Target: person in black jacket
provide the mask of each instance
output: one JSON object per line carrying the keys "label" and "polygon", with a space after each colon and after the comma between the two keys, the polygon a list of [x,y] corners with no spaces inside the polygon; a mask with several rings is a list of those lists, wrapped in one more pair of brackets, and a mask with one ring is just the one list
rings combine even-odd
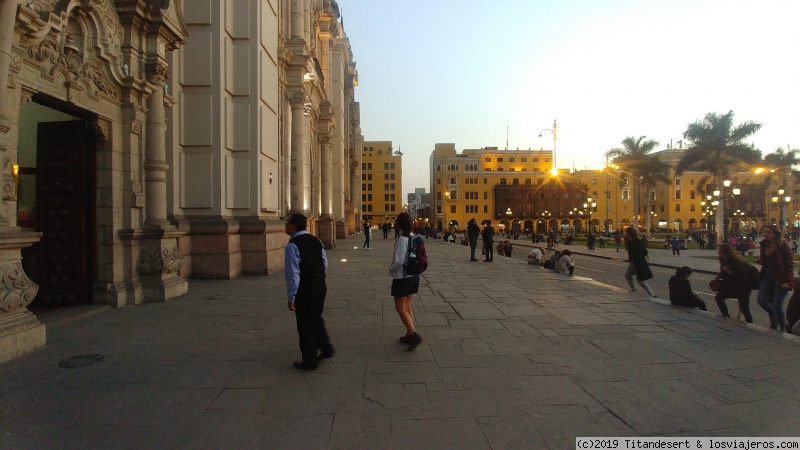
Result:
{"label": "person in black jacket", "polygon": [[480,229],[477,224],[475,219],[473,218],[468,221],[467,229],[467,233],[470,247],[470,252],[471,256],[470,261],[478,261],[475,256],[476,249],[477,245],[478,236],[480,235]]}
{"label": "person in black jacket", "polygon": [[285,248],[285,275],[287,287],[289,310],[295,312],[302,360],[294,363],[296,369],[313,371],[317,369],[319,360],[333,357],[335,352],[328,335],[322,315],[327,289],[325,279],[327,268],[327,258],[322,242],[316,237],[306,232],[307,222],[306,216],[300,213],[291,214],[285,225],[285,232],[291,237]]}
{"label": "person in black jacket", "polygon": [[629,258],[629,265],[624,276],[630,287],[632,292],[638,292],[633,283],[633,276],[636,276],[638,284],[652,297],[657,297],[645,280],[654,278],[646,258],[648,254],[647,247],[639,237],[635,227],[628,227],[625,231],[625,240]]}
{"label": "person in black jacket", "polygon": [[720,288],[715,297],[715,300],[723,316],[730,317],[728,309],[724,299],[731,298],[738,299],[740,312],[744,315],[746,322],[753,323],[752,313],[749,308],[749,303],[752,290],[747,278],[746,264],[736,252],[731,245],[723,243],[719,245],[718,256],[720,263],[720,271],[718,275],[720,282]]}
{"label": "person in black jacket", "polygon": [[493,240],[495,233],[495,231],[491,224],[491,221],[487,221],[486,225],[482,232],[483,244],[486,249],[485,262],[489,262],[493,261]]}
{"label": "person in black jacket", "polygon": [[689,307],[696,307],[704,311],[707,310],[705,302],[700,299],[698,295],[693,292],[691,285],[688,279],[692,272],[692,268],[684,266],[677,269],[675,275],[671,277],[668,283],[670,300],[671,304]]}

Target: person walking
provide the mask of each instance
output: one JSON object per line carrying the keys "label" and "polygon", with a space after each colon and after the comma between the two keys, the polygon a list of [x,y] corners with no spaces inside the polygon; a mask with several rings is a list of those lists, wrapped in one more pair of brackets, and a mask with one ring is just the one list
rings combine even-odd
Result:
{"label": "person walking", "polygon": [[285,233],[291,237],[285,248],[285,274],[288,297],[288,309],[295,312],[300,348],[303,360],[294,362],[294,367],[301,370],[313,371],[317,369],[319,360],[334,357],[335,350],[330,341],[322,315],[327,291],[325,279],[327,268],[327,259],[323,244],[317,237],[306,232],[307,222],[306,216],[299,212],[291,215],[285,226]]}
{"label": "person walking", "polygon": [[408,258],[409,246],[414,235],[411,230],[411,218],[408,213],[404,212],[398,215],[396,219],[395,228],[399,230],[400,235],[395,242],[393,256],[389,271],[392,277],[391,294],[394,298],[395,308],[406,329],[406,334],[399,338],[400,342],[408,345],[408,351],[414,351],[424,339],[416,331],[414,323],[415,319],[411,303],[413,295],[419,292],[419,275],[407,275],[405,268],[405,264]]}
{"label": "person walking", "polygon": [[388,237],[388,233],[391,226],[387,220],[382,226],[383,235],[384,239],[387,239]]}
{"label": "person walking", "polygon": [[680,256],[680,243],[677,237],[678,236],[673,236],[670,242],[671,247],[673,256],[678,255],[676,256]]}
{"label": "person walking", "polygon": [[485,226],[481,234],[483,240],[483,244],[486,249],[485,262],[492,262],[494,249],[493,248],[493,238],[495,233],[490,221],[487,221]]}
{"label": "person walking", "polygon": [[749,307],[750,298],[752,289],[747,278],[747,270],[745,264],[747,264],[730,245],[722,243],[718,250],[718,257],[720,264],[720,270],[717,276],[719,280],[719,289],[715,296],[715,300],[723,316],[730,317],[729,311],[725,302],[726,298],[733,298],[737,300],[739,305],[739,309],[748,323],[753,323],[752,314]]}
{"label": "person walking", "polygon": [[620,245],[622,240],[619,232],[616,232],[614,236],[614,240],[616,245],[616,252],[619,252],[620,250]]}
{"label": "person walking", "polygon": [[629,227],[625,229],[625,241],[628,254],[629,264],[624,276],[629,285],[632,292],[638,292],[633,282],[633,276],[635,275],[638,283],[647,293],[651,297],[657,297],[646,281],[654,277],[647,261],[648,250],[642,240],[638,237],[638,233],[634,227]]}
{"label": "person walking", "polygon": [[759,287],[757,299],[759,305],[768,313],[770,321],[770,327],[782,331],[786,330],[786,319],[782,304],[790,291],[793,278],[793,260],[791,250],[783,238],[782,232],[774,225],[767,225],[762,233],[764,237],[760,245],[760,256],[757,263],[762,265],[761,272],[761,281]]}
{"label": "person walking", "polygon": [[371,232],[371,227],[369,222],[367,218],[364,218],[364,221],[362,225],[363,230],[365,237],[363,248],[368,249],[372,249],[370,248]]}
{"label": "person walking", "polygon": [[480,229],[477,224],[475,219],[473,218],[468,221],[467,229],[467,233],[470,247],[470,261],[478,261],[475,255],[477,244],[478,237],[480,233]]}

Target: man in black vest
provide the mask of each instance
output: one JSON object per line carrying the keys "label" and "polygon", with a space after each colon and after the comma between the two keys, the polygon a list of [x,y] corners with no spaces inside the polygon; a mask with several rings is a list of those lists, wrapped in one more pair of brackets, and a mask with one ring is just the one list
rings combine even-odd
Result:
{"label": "man in black vest", "polygon": [[288,309],[295,312],[300,347],[302,354],[302,361],[293,362],[296,369],[313,371],[317,369],[319,360],[333,357],[336,349],[331,345],[322,314],[327,290],[325,279],[327,268],[326,254],[322,242],[316,237],[306,232],[307,220],[303,214],[294,213],[286,223],[286,233],[291,237],[285,248],[285,275],[288,293]]}

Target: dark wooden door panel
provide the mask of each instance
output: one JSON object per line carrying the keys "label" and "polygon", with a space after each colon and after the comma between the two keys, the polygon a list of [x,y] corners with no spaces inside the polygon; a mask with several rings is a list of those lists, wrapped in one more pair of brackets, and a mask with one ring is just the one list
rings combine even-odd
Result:
{"label": "dark wooden door panel", "polygon": [[43,233],[41,241],[32,247],[37,260],[36,273],[32,278],[39,286],[39,292],[33,304],[37,306],[57,306],[89,302],[94,252],[93,196],[94,192],[94,153],[92,149],[93,139],[84,121],[48,122],[39,124],[38,134],[36,182],[37,197],[36,202],[37,230]]}

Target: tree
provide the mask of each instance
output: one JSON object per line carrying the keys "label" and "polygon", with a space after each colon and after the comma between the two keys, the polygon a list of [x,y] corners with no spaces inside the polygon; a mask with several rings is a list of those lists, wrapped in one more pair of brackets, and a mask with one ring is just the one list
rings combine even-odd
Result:
{"label": "tree", "polygon": [[[759,123],[748,121],[736,126],[733,125],[734,111],[730,111],[726,114],[708,113],[704,118],[689,125],[682,136],[691,143],[676,166],[676,174],[681,174],[688,170],[709,172],[713,174],[715,187],[724,195],[723,188],[721,181],[732,172],[745,170],[749,170],[753,163],[760,161],[761,152],[743,141],[757,132],[763,126]],[[716,230],[724,230],[724,213],[723,204],[721,200],[716,216]],[[724,238],[724,233],[717,232],[717,242],[721,243]]]}
{"label": "tree", "polygon": [[661,160],[655,155],[649,155],[639,167],[639,173],[641,181],[646,190],[646,203],[645,207],[646,223],[646,233],[649,238],[649,232],[652,226],[651,224],[652,216],[650,208],[651,204],[650,201],[652,189],[660,182],[668,185],[672,184],[669,176],[670,166],[665,162]]}
{"label": "tree", "polygon": [[[634,210],[633,225],[637,230],[639,225],[638,219],[641,182],[641,169],[647,165],[652,152],[660,143],[655,140],[647,140],[645,135],[638,138],[632,136],[627,136],[622,142],[623,147],[611,149],[607,151],[605,156],[612,159],[626,174],[633,178],[634,184]],[[649,234],[649,226],[647,231]]]}
{"label": "tree", "polygon": [[795,172],[792,168],[800,163],[800,150],[796,149],[791,149],[787,151],[780,147],[773,153],[771,153],[764,156],[764,162],[765,166],[780,172],[782,185],[785,187],[789,186],[789,178],[791,174]]}

